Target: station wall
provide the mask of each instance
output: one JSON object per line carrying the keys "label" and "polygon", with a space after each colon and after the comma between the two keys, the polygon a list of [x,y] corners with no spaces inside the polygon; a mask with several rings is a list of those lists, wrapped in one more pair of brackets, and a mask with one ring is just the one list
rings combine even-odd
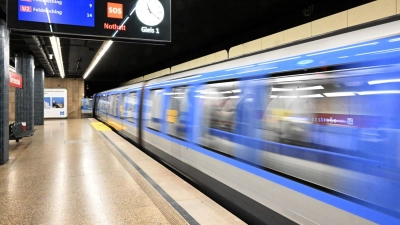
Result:
{"label": "station wall", "polygon": [[398,14],[400,14],[400,0],[378,0],[373,2],[366,4],[326,17],[290,29],[249,42],[232,47],[229,51],[229,58],[233,58],[259,51],[296,41],[324,34],[345,28],[380,19]]}
{"label": "station wall", "polygon": [[84,96],[84,79],[80,78],[63,78],[65,79],[59,78],[54,78],[46,77],[44,87],[47,88],[66,88],[68,92],[68,119],[74,119],[81,118],[81,100]]}
{"label": "station wall", "polygon": [[169,68],[140,77],[121,84],[123,86],[140,82],[162,76],[203,66],[225,60],[229,58],[234,58],[275,47],[292,42],[324,34],[357,25],[392,16],[400,13],[400,0],[377,0],[327,17],[326,17],[286,30],[264,37],[232,47],[228,51],[224,50],[186,62],[174,66],[173,65],[169,71]]}

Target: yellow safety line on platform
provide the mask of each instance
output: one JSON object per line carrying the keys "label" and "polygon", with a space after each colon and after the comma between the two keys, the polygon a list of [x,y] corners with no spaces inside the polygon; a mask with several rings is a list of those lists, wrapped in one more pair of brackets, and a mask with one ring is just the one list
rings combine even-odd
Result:
{"label": "yellow safety line on platform", "polygon": [[96,130],[101,131],[110,131],[111,129],[102,123],[100,122],[92,122],[91,124]]}
{"label": "yellow safety line on platform", "polygon": [[108,122],[109,124],[110,125],[117,130],[126,130],[126,127],[114,122],[110,121]]}

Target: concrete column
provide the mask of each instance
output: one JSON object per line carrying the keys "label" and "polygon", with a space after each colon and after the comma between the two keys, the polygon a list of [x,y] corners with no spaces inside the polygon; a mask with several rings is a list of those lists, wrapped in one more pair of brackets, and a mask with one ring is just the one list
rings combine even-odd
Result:
{"label": "concrete column", "polygon": [[15,65],[16,71],[22,75],[23,81],[23,89],[16,89],[15,98],[15,122],[26,122],[26,127],[27,131],[34,131],[34,57],[26,52],[16,54],[15,60]]}
{"label": "concrete column", "polygon": [[35,69],[34,74],[34,125],[44,125],[44,70],[42,69]]}
{"label": "concrete column", "polygon": [[9,110],[9,50],[9,32],[6,28],[6,23],[0,19],[0,165],[5,164],[9,159],[9,131],[8,127],[9,123],[9,116],[8,118]]}

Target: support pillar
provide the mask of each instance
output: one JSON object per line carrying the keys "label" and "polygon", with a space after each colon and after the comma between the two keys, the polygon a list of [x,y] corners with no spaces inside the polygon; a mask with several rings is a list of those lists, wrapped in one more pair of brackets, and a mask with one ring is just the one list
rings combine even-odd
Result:
{"label": "support pillar", "polygon": [[9,32],[6,28],[6,23],[0,19],[0,165],[5,164],[9,159],[9,127],[8,129],[9,121],[9,116],[8,118],[9,110],[9,50]]}
{"label": "support pillar", "polygon": [[42,69],[35,69],[34,74],[34,125],[44,125],[44,70]]}
{"label": "support pillar", "polygon": [[33,56],[25,52],[23,52],[16,54],[15,59],[15,65],[16,71],[22,75],[23,81],[23,89],[16,89],[15,98],[15,122],[26,122],[26,127],[27,131],[34,131],[34,60]]}

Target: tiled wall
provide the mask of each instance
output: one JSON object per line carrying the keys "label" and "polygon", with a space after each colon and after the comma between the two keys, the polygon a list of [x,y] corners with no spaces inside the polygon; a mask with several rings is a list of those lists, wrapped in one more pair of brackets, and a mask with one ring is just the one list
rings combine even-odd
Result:
{"label": "tiled wall", "polygon": [[84,90],[84,81],[82,78],[78,79],[72,78],[52,78],[46,77],[45,80],[44,87],[47,88],[65,88],[67,89],[68,97],[68,118],[71,119],[81,118],[81,99],[83,98]]}
{"label": "tiled wall", "polygon": [[42,69],[36,69],[34,73],[34,124],[37,125],[44,125],[44,70]]}
{"label": "tiled wall", "polygon": [[366,4],[311,22],[262,38],[229,48],[229,58],[233,58],[254,52],[270,48],[299,40],[304,39],[323,34],[345,28],[380,19],[398,14],[400,14],[400,0],[379,0]]}
{"label": "tiled wall", "polygon": [[9,126],[8,113],[9,115],[7,104],[9,96],[9,76],[8,72],[9,62],[9,34],[6,28],[5,22],[0,20],[0,165],[5,164],[9,159],[9,141],[8,124]]}
{"label": "tiled wall", "polygon": [[15,122],[26,122],[26,129],[30,131],[34,130],[34,57],[28,53],[23,52],[16,54],[16,63],[15,61],[17,73],[21,74],[23,79],[23,89],[15,89]]}
{"label": "tiled wall", "polygon": [[15,121],[15,89],[17,88],[13,87],[9,87],[9,105],[8,103],[9,107],[9,119],[10,123]]}

